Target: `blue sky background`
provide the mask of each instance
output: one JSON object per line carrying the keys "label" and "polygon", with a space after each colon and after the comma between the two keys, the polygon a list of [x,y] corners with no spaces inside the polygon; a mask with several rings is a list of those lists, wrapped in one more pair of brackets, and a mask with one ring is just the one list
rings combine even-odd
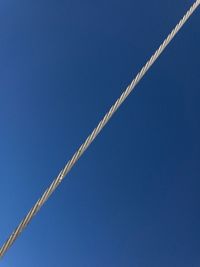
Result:
{"label": "blue sky background", "polygon": [[[200,185],[200,87],[199,82],[200,58],[200,10],[198,10],[142,81],[69,175],[9,251],[2,262],[3,267],[51,267],[58,266],[81,267],[180,267],[200,267],[200,211],[199,207],[200,199],[199,189]],[[154,0],[149,1],[117,0],[103,1],[87,0],[27,1],[2,0],[0,6],[0,207],[0,243],[4,241],[86,137],[146,61],[194,1]]]}

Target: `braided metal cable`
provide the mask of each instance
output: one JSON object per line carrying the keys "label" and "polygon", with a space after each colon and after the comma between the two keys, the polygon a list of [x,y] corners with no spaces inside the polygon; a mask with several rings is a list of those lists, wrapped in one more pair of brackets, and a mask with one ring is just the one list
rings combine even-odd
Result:
{"label": "braided metal cable", "polygon": [[35,204],[24,218],[19,225],[14,231],[3,245],[0,250],[0,258],[2,258],[6,252],[14,242],[16,239],[29,223],[36,214],[51,195],[69,172],[71,169],[97,136],[107,123],[116,111],[132,91],[145,74],[161,54],[174,37],[179,31],[200,4],[200,0],[197,0],[191,7],[180,21],[164,41],[149,60],[147,62],[124,92],[121,95],[110,109],[92,132],[85,141],[80,147],[74,154],[71,159],[67,162],[66,166],[60,171],[59,175],[55,178],[51,184],[46,190],[41,197]]}

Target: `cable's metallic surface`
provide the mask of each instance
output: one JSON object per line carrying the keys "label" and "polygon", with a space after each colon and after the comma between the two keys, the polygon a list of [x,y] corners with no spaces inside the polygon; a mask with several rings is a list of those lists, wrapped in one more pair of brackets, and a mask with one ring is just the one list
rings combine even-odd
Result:
{"label": "cable's metallic surface", "polygon": [[49,186],[41,197],[32,208],[26,216],[21,222],[1,248],[0,251],[0,258],[2,258],[5,253],[14,242],[19,235],[29,223],[34,216],[40,209],[68,173],[74,165],[93,141],[109,120],[124,101],[132,91],[148,70],[153,64],[178,32],[182,27],[188,19],[197,8],[200,4],[200,0],[197,0],[191,7],[188,11],[172,31],[160,46],[146,64],[137,75],[135,78],[110,109],[99,123],[97,126],[71,158],[63,169],[59,174],[54,180],[50,186]]}

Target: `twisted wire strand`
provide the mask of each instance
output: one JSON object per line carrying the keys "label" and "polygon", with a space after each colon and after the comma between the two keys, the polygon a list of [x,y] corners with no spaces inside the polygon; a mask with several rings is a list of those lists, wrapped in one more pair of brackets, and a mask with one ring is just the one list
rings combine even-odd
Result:
{"label": "twisted wire strand", "polygon": [[3,245],[0,250],[0,259],[1,259],[20,234],[26,227],[32,219],[44,204],[59,185],[85,151],[90,145],[94,140],[110,119],[120,106],[133,90],[149,69],[157,59],[172,40],[189,18],[197,8],[200,4],[200,0],[197,0],[190,8],[187,12],[179,22],[152,56],[145,65],[136,76],[110,109],[92,132],[85,141],[80,147],[74,154],[57,176],[31,209],[18,226]]}

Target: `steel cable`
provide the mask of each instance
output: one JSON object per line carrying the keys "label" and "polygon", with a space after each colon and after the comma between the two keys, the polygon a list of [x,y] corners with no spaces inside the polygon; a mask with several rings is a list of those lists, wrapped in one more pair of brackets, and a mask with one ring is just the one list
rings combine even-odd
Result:
{"label": "steel cable", "polygon": [[66,166],[61,170],[58,176],[57,176],[31,209],[18,226],[3,245],[0,250],[0,258],[2,258],[6,252],[29,223],[36,214],[51,195],[78,160],[94,140],[110,119],[116,111],[128,96],[133,90],[138,83],[157,59],[163,51],[172,40],[200,4],[200,0],[197,0],[190,8],[180,21],[164,41],[136,76],[110,109],[92,132],[85,141],[80,147],[74,154],[71,159],[67,162]]}

